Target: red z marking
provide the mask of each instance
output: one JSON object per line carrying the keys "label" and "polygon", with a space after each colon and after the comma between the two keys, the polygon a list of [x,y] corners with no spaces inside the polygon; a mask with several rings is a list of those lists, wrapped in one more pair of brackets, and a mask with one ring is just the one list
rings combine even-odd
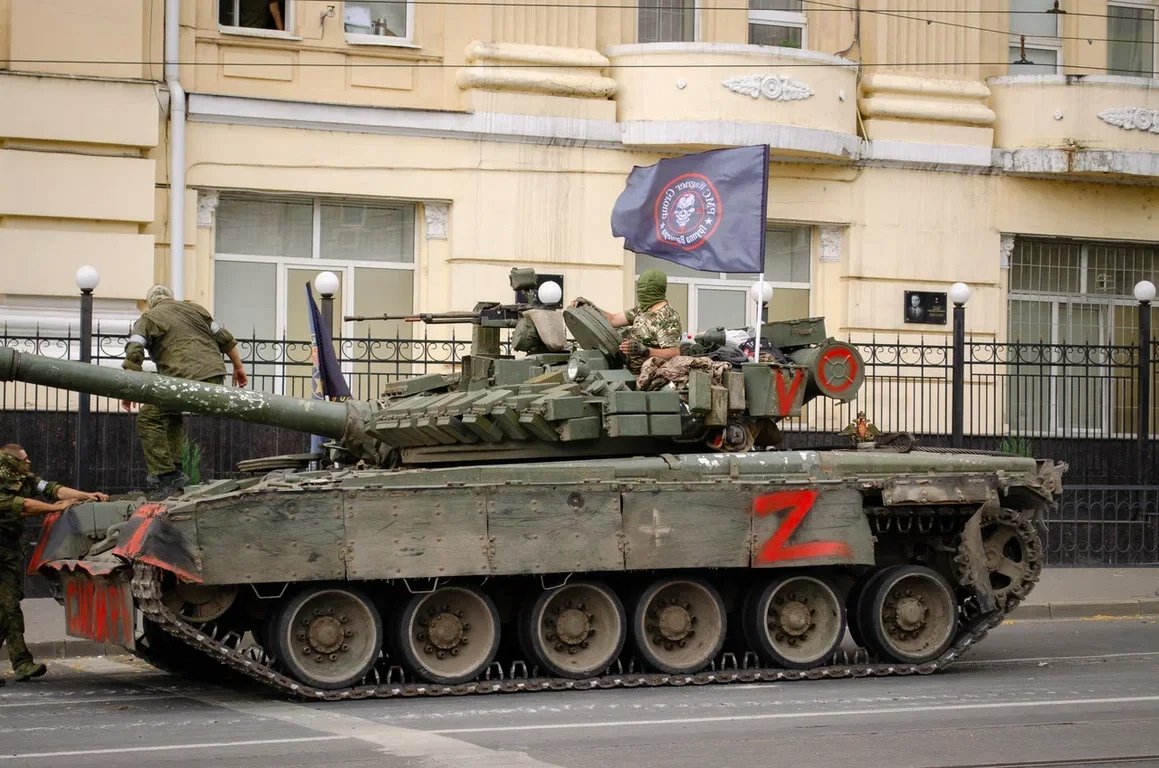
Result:
{"label": "red z marking", "polygon": [[846,543],[838,541],[821,541],[785,546],[789,539],[804,520],[818,497],[820,491],[811,489],[777,492],[756,497],[753,504],[753,513],[760,517],[787,511],[787,515],[774,534],[765,543],[756,557],[757,563],[770,563],[782,561],[828,557],[852,558],[852,551]]}
{"label": "red z marking", "polygon": [[794,370],[792,383],[786,388],[784,380],[784,371],[778,368],[774,370],[776,387],[778,398],[778,404],[781,417],[789,416],[797,394],[804,381],[804,372],[801,368]]}

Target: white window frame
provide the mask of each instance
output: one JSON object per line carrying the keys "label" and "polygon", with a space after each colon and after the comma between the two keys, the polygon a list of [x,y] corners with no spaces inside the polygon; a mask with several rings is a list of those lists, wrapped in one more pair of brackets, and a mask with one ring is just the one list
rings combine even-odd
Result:
{"label": "white window frame", "polygon": [[350,45],[362,45],[392,47],[421,48],[414,41],[415,11],[415,3],[411,0],[406,1],[406,25],[405,36],[381,36],[370,34],[345,32],[345,2],[343,6],[343,16],[341,20],[343,26],[346,43]]}
{"label": "white window frame", "polygon": [[[723,273],[716,273],[718,277],[710,277],[714,273],[704,272],[704,277],[679,275],[667,276],[668,285],[677,284],[688,286],[688,318],[683,318],[686,324],[685,331],[695,334],[709,329],[692,326],[693,319],[699,316],[698,292],[700,288],[733,290],[743,293],[746,326],[751,328],[759,322],[757,305],[749,296],[749,290],[759,280],[745,281],[725,277]],[[776,290],[781,289],[805,290],[809,292],[810,313],[812,312],[814,297],[812,279],[814,275],[814,245],[817,240],[816,229],[813,225],[768,221],[765,229],[806,229],[809,234],[809,282],[799,282],[775,280],[765,274],[764,282],[774,289],[774,303],[776,299]],[[641,271],[637,262],[634,268],[635,273],[633,283],[638,279]]]}
{"label": "white window frame", "polygon": [[754,10],[750,7],[748,14],[748,23],[765,26],[775,26],[801,29],[801,41],[800,50],[808,49],[808,31],[807,16],[804,11],[798,12],[784,11]]}
{"label": "white window frame", "polygon": [[[1096,346],[1106,346],[1112,342],[1118,312],[1136,312],[1138,305],[1131,297],[1092,291],[1089,280],[1091,248],[1101,245],[1101,241],[1079,241],[1078,291],[1074,293],[1053,293],[1037,290],[1011,290],[1007,296],[1009,318],[1009,304],[1016,302],[1043,304],[1050,306],[1050,338],[1043,342],[1052,345],[1067,345],[1062,319],[1065,304],[1083,306],[1098,310],[1100,317]],[[1134,431],[1116,430],[1114,415],[1118,394],[1113,385],[1102,391],[1098,411],[1101,426],[1077,428],[1063,426],[1059,411],[1059,378],[1051,374],[1047,394],[1048,422],[1042,430],[1025,430],[1018,433],[1030,437],[1048,437],[1055,436],[1128,439],[1136,435]],[[1038,241],[1050,239],[1042,236],[1026,235],[1027,239]],[[1013,424],[1013,417],[1008,412],[1007,420]],[[1140,245],[1153,246],[1153,243],[1143,241]],[[1049,363],[1043,363],[1042,368],[1053,368]],[[1104,382],[1103,376],[1093,377]]]}
{"label": "white window frame", "polygon": [[[285,14],[283,20],[285,30],[275,30],[237,26],[222,25],[218,13],[218,29],[222,34],[301,41],[301,37],[295,33],[296,23],[297,0],[285,0]],[[233,0],[234,6],[234,18],[238,19],[240,14],[239,5],[241,0]]]}
{"label": "white window frame", "polygon": [[[1152,73],[1142,77],[1159,78],[1159,2],[1149,2],[1145,0],[1115,0],[1111,2],[1107,2],[1107,6],[1142,9],[1153,11]],[[1108,59],[1107,64],[1109,68],[1109,49],[1110,43],[1108,43]]]}
{"label": "white window frame", "polygon": [[[274,316],[275,334],[285,327],[289,319],[285,299],[289,288],[286,284],[287,271],[294,269],[315,269],[319,271],[342,272],[342,315],[351,315],[355,310],[355,293],[351,288],[356,270],[371,269],[407,271],[415,275],[411,283],[410,306],[414,306],[418,298],[418,254],[420,250],[420,228],[418,224],[418,203],[410,200],[372,200],[348,197],[312,197],[248,195],[244,191],[228,196],[247,199],[302,200],[309,200],[313,206],[313,221],[311,235],[311,254],[308,258],[299,256],[257,256],[246,254],[219,253],[214,246],[213,261],[271,264],[276,266],[275,280],[277,295]],[[354,261],[350,259],[322,258],[322,204],[368,204],[415,205],[415,227],[412,262],[401,262]],[[353,322],[344,321],[336,330],[338,336],[352,336],[355,329]]]}
{"label": "white window frame", "polygon": [[[692,0],[693,18],[693,23],[692,42],[696,42],[700,40],[701,30],[701,0]],[[639,43],[640,33],[640,14],[644,9],[642,3],[637,3],[636,10],[636,39]],[[680,42],[685,41],[662,41],[660,44]]]}
{"label": "white window frame", "polygon": [[[1056,53],[1056,62],[1053,74],[1061,74],[1063,66],[1062,21],[1062,14],[1053,14],[1055,18],[1055,36],[1026,36],[1025,49],[1029,51],[1050,51]],[[1011,31],[1009,47],[1022,50],[1022,35]],[[1016,14],[1009,14],[1010,22],[1014,20]],[[1008,65],[1013,65],[1016,61],[1011,61]],[[1013,24],[1009,25],[1013,31]],[[1044,69],[1043,74],[1047,74]]]}

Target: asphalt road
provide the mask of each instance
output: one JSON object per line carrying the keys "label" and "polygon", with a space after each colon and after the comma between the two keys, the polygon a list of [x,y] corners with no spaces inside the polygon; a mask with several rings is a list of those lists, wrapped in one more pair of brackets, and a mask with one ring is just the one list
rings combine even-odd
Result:
{"label": "asphalt road", "polygon": [[511,766],[585,768],[695,768],[743,766],[868,766],[1094,765],[1159,766],[1159,624],[1153,619],[1014,622],[999,628],[951,670],[933,676],[704,687],[476,696],[466,698],[305,704],[279,700],[256,688],[238,692],[185,682],[156,671],[129,657],[78,659],[52,662],[49,677],[0,689],[0,766],[100,766],[289,768],[295,766],[442,768]]}

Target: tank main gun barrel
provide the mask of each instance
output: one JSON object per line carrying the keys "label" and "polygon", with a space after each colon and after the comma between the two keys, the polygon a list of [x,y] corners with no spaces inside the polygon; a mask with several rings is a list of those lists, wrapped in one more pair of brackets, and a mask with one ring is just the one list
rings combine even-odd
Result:
{"label": "tank main gun barrel", "polygon": [[306,433],[341,439],[347,434],[349,408],[345,404],[326,401],[301,399],[142,372],[123,370],[23,353],[8,347],[0,347],[0,381],[18,381],[153,405],[161,408],[284,427]]}

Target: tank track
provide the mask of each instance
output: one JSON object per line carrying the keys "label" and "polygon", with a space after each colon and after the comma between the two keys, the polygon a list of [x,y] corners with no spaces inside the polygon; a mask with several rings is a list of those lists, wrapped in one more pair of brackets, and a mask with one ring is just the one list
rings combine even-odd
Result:
{"label": "tank track", "polygon": [[1006,613],[999,610],[984,614],[974,610],[965,612],[968,617],[952,645],[935,660],[921,664],[873,663],[859,650],[851,662],[839,651],[831,665],[804,670],[749,667],[750,653],[739,663],[732,653],[723,653],[707,670],[694,674],[679,675],[637,672],[617,661],[618,673],[580,680],[528,676],[528,668],[522,661],[513,662],[506,676],[500,664],[495,662],[481,680],[453,686],[416,682],[394,682],[389,670],[385,681],[377,667],[357,686],[336,690],[323,690],[304,685],[281,673],[263,656],[240,649],[240,638],[235,632],[219,636],[184,621],[162,603],[161,571],[153,566],[136,563],[131,587],[138,605],[149,619],[180,641],[220,663],[289,697],[324,701],[475,694],[743,683],[921,674],[929,674],[945,669],[1001,622]]}

